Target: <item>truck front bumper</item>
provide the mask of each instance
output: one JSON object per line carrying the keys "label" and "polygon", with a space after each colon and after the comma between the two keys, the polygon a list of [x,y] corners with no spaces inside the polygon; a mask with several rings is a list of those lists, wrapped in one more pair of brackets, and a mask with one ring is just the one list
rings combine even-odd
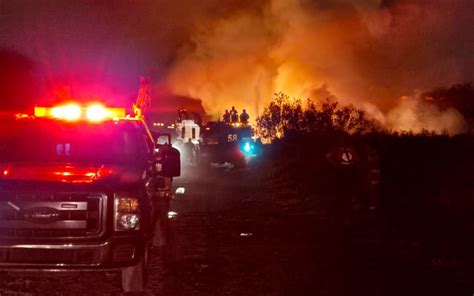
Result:
{"label": "truck front bumper", "polygon": [[77,243],[55,244],[0,244],[0,270],[7,271],[22,270],[48,270],[52,271],[83,270],[116,270],[136,264],[140,258],[144,255],[145,249],[145,239],[137,236],[131,237],[112,238],[104,242],[98,243]]}

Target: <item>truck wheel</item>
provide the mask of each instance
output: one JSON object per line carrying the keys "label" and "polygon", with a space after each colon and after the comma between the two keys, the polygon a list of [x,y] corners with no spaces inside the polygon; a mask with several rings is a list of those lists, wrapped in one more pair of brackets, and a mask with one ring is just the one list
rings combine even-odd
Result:
{"label": "truck wheel", "polygon": [[140,259],[136,265],[128,267],[122,269],[121,274],[122,288],[124,292],[143,292],[145,289],[147,281],[148,272],[149,252],[146,248],[144,256]]}

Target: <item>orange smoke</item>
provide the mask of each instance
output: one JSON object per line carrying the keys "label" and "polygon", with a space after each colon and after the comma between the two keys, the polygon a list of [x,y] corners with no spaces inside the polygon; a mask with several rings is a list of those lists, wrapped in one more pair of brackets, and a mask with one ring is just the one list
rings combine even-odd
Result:
{"label": "orange smoke", "polygon": [[[254,119],[272,99],[274,93],[283,92],[291,97],[325,99],[329,97],[364,109],[382,122],[389,122],[386,117],[392,108],[397,108],[398,98],[420,89],[424,90],[465,80],[473,80],[471,68],[474,62],[465,51],[474,46],[466,39],[453,37],[452,31],[473,21],[468,14],[462,14],[462,9],[456,10],[464,4],[469,5],[469,0],[461,0],[456,4],[446,4],[443,0],[398,1],[390,6],[384,5],[386,1],[362,0],[351,3],[344,1],[320,1],[316,4],[310,1],[288,0],[270,0],[263,3],[258,11],[241,9],[222,17],[205,21],[195,26],[190,46],[182,48],[179,57],[166,78],[169,88],[175,93],[201,99],[207,112],[217,118],[225,110],[235,105],[238,110],[246,108]],[[449,46],[440,42],[449,42]],[[446,61],[447,53],[450,61]],[[446,14],[447,10],[454,13]]]}

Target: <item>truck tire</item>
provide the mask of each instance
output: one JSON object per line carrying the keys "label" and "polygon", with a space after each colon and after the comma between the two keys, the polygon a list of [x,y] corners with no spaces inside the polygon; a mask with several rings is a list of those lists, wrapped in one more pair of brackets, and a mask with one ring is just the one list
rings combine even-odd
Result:
{"label": "truck tire", "polygon": [[148,274],[149,252],[147,248],[144,254],[140,260],[138,261],[136,265],[124,268],[121,272],[121,278],[122,290],[127,293],[132,292],[130,293],[143,292],[146,286]]}

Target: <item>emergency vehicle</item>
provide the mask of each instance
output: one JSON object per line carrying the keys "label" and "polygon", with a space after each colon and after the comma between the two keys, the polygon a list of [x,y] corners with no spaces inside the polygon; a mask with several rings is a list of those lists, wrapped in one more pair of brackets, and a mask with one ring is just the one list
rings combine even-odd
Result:
{"label": "emergency vehicle", "polygon": [[33,115],[18,115],[14,118],[3,119],[0,130],[0,270],[9,272],[46,271],[116,272],[120,277],[123,290],[127,292],[141,291],[145,287],[148,269],[150,250],[157,241],[156,227],[165,223],[168,211],[172,177],[180,176],[180,165],[179,152],[168,144],[158,146],[143,119],[126,115],[123,108],[107,108],[97,103],[84,105],[71,103],[53,107],[36,107]]}
{"label": "emergency vehicle", "polygon": [[177,137],[176,140],[178,145],[182,146],[190,140],[195,145],[200,145],[200,139],[202,120],[200,116],[196,113],[190,112],[183,108],[178,111],[178,118],[175,124]]}
{"label": "emergency vehicle", "polygon": [[261,142],[255,140],[253,130],[251,125],[238,122],[209,121],[203,125],[202,119],[197,113],[189,112],[185,108],[178,110],[178,119],[175,124],[177,137],[175,142],[186,159],[190,158],[186,153],[192,153],[187,150],[186,145],[190,140],[194,147],[195,154],[191,158],[196,160],[201,165],[206,166],[212,163],[222,164],[225,163],[230,163],[238,167],[242,167],[246,165],[249,159],[257,156],[261,149]]}
{"label": "emergency vehicle", "polygon": [[242,167],[246,165],[248,159],[256,156],[259,149],[259,145],[253,138],[253,130],[251,126],[238,123],[228,124],[230,123],[212,121],[207,123],[202,130],[200,150],[199,157],[201,162],[205,164],[210,163],[223,163],[228,162],[238,167]]}

